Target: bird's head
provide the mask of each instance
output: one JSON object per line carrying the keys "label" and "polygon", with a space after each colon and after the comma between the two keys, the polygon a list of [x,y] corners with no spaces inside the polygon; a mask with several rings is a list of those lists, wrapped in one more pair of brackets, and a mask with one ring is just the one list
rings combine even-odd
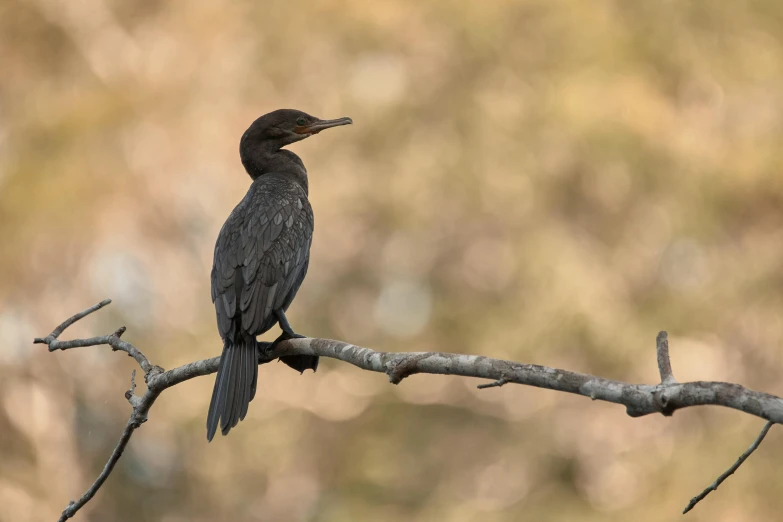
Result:
{"label": "bird's head", "polygon": [[291,151],[281,149],[288,145],[304,139],[326,129],[352,123],[351,119],[346,117],[332,120],[322,120],[298,110],[281,109],[262,116],[253,122],[244,134],[240,142],[240,155],[243,165],[253,180],[268,172],[286,172],[293,175],[302,186],[307,190],[306,170],[300,158]]}
{"label": "bird's head", "polygon": [[271,153],[285,146],[304,139],[318,133],[323,130],[352,123],[352,119],[347,117],[330,120],[324,120],[300,111],[291,109],[280,109],[260,117],[252,123],[243,136],[240,145],[240,151],[243,155],[251,149],[261,149]]}

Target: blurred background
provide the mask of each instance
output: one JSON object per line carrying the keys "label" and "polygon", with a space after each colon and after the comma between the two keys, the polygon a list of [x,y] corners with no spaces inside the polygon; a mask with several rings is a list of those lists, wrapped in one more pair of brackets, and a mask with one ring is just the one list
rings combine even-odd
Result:
{"label": "blurred background", "polygon": [[[126,324],[125,337],[165,369],[220,353],[209,287],[212,250],[220,226],[251,183],[238,158],[238,138],[257,116],[283,106],[325,117],[351,116],[356,122],[293,146],[308,167],[316,227],[310,272],[288,316],[298,332],[393,351],[438,350],[485,355],[566,368],[632,382],[658,382],[653,343],[658,330],[670,331],[674,373],[679,380],[727,380],[781,396],[783,321],[783,4],[777,0],[652,2],[549,0],[471,2],[328,0],[301,2],[141,2],[130,0],[0,0],[0,520],[52,520],[91,484],[117,442],[131,408],[123,397],[135,363],[103,347],[53,353],[30,343],[76,312],[108,296],[115,303],[67,331],[63,338],[107,334]],[[628,418],[621,407],[520,385],[476,391],[477,379],[416,375],[393,387],[384,376],[325,359],[318,372],[299,375],[280,364],[264,365],[248,418],[228,437],[205,443],[205,419],[214,377],[192,380],[162,394],[103,489],[77,516],[79,520],[150,521],[351,521],[677,520],[689,499],[714,480],[753,440],[764,422],[734,411],[712,408],[682,410],[673,417]],[[687,516],[688,521],[774,521],[783,507],[778,464],[783,458],[783,434],[774,428],[761,448],[731,479]]]}

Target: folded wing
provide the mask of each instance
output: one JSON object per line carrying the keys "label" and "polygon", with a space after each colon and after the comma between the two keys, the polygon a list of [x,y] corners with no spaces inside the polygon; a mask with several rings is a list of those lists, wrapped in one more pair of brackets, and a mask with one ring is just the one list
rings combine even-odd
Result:
{"label": "folded wing", "polygon": [[212,277],[212,298],[215,306],[219,331],[223,338],[237,338],[243,334],[254,336],[262,334],[275,324],[274,310],[285,310],[291,302],[303,280],[307,269],[313,229],[313,213],[304,191],[294,183],[263,176],[255,181],[245,197],[234,210],[221,231],[216,245]]}

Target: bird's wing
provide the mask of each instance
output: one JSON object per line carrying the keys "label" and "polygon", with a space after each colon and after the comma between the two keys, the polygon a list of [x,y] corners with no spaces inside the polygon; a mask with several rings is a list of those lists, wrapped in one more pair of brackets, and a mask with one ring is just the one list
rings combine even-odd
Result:
{"label": "bird's wing", "polygon": [[212,298],[215,305],[219,329],[222,337],[236,334],[236,327],[251,335],[260,335],[275,323],[268,321],[273,311],[282,307],[291,293],[296,291],[301,283],[308,261],[313,229],[313,214],[305,192],[298,185],[273,180],[265,181],[262,177],[254,182],[244,199],[234,210],[221,231],[216,245],[212,277]]}

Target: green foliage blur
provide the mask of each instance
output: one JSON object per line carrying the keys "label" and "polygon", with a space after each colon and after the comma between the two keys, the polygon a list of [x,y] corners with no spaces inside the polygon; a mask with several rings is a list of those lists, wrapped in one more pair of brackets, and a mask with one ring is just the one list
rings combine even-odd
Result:
{"label": "green foliage blur", "polygon": [[[633,382],[657,382],[654,342],[658,330],[669,330],[675,376],[680,380],[724,380],[783,395],[783,4],[778,0],[697,1],[557,0],[430,1],[380,0],[138,2],[134,0],[0,0],[0,521],[55,520],[70,499],[81,495],[103,466],[127,419],[131,359],[99,347],[52,354],[32,342],[73,313],[109,296],[115,304],[71,328],[63,338],[107,334],[126,324],[126,337],[165,369],[221,352],[208,285],[213,246],[221,224],[250,185],[237,156],[239,137],[257,116],[283,106],[328,118],[351,116],[356,124],[323,133],[292,147],[308,166],[316,226],[310,273],[288,315],[298,332],[386,350],[436,350],[472,353],[566,368]],[[733,411],[703,408],[678,412],[674,417],[628,418],[621,407],[519,385],[476,391],[477,380],[417,375],[394,387],[385,378],[324,360],[318,372],[299,375],[280,364],[263,365],[249,416],[229,436],[205,443],[205,420],[213,378],[199,378],[163,394],[108,481],[77,520],[148,521],[638,521],[671,520],[751,443],[764,422]],[[783,506],[779,492],[783,439],[775,427],[758,452],[728,481],[687,516],[687,521],[776,521]]]}

